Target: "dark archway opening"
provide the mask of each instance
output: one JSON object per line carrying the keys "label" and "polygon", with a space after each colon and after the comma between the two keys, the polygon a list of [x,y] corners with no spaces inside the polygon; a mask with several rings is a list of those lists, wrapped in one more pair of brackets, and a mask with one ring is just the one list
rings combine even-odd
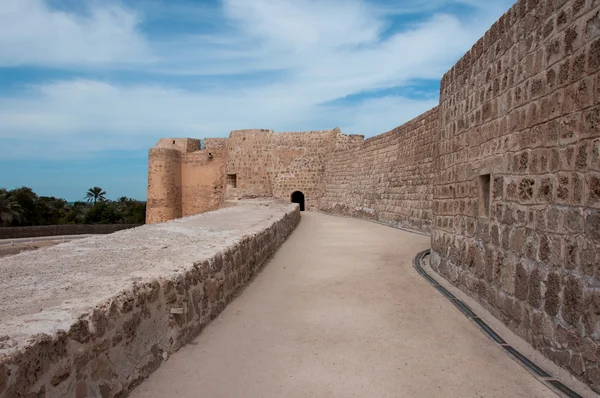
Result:
{"label": "dark archway opening", "polygon": [[298,203],[300,206],[300,211],[304,211],[305,209],[305,200],[304,195],[301,191],[296,191],[292,193],[291,198],[291,202],[294,203]]}

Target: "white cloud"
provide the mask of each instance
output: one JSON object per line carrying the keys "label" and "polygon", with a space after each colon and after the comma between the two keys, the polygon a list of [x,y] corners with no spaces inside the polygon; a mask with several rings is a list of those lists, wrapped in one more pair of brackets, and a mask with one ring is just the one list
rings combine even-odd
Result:
{"label": "white cloud", "polygon": [[15,158],[32,155],[46,157],[84,157],[93,152],[124,149],[137,150],[149,148],[162,136],[187,136],[199,138],[225,136],[231,129],[258,127],[288,131],[340,127],[347,133],[381,132],[397,125],[399,120],[406,120],[436,105],[436,100],[413,100],[396,97],[370,100],[351,104],[339,103],[313,106],[306,98],[290,105],[293,95],[288,100],[273,98],[261,100],[260,96],[207,95],[157,86],[120,87],[97,81],[77,80],[35,87],[33,97],[20,100],[0,100],[0,139],[19,140],[24,138],[33,143],[44,143],[37,146],[16,146],[1,154],[2,158]]}
{"label": "white cloud", "polygon": [[138,63],[149,58],[146,42],[136,28],[140,18],[134,13],[118,5],[96,4],[88,9],[85,15],[52,9],[42,0],[0,0],[0,65],[7,66],[30,65],[57,66],[125,64],[131,62]]}
{"label": "white cloud", "polygon": [[[44,153],[34,154],[16,149],[0,156],[73,156],[104,150],[149,148],[160,136],[187,136],[198,137],[225,136],[231,129],[261,127],[284,131],[341,127],[343,132],[373,135],[390,129],[436,105],[436,99],[418,100],[392,96],[348,102],[338,100],[362,92],[405,85],[414,79],[438,79],[480,36],[499,15],[500,11],[494,7],[482,8],[469,18],[445,13],[433,13],[426,19],[402,26],[400,30],[390,33],[388,15],[404,12],[361,0],[251,0],[224,0],[220,15],[224,30],[204,35],[178,35],[149,43],[136,30],[136,13],[113,5],[97,8],[87,18],[50,10],[41,1],[25,0],[35,6],[33,11],[54,15],[61,21],[65,18],[87,33],[89,21],[113,21],[102,25],[102,32],[113,31],[123,33],[123,43],[105,49],[103,58],[109,65],[122,61],[115,54],[132,50],[123,59],[136,59],[135,51],[143,51],[142,60],[150,51],[157,56],[150,65],[128,66],[133,70],[158,73],[153,83],[127,83],[95,79],[76,78],[32,86],[18,96],[0,96],[0,139],[22,139],[46,143]],[[49,50],[31,53],[31,62],[90,64],[95,59],[93,50],[87,54],[74,45],[66,47],[61,59],[53,62],[50,54],[58,48],[32,29],[23,29],[22,37],[36,36],[32,41],[45,43]],[[164,82],[178,79],[179,88],[199,78],[210,81],[203,89],[177,88]],[[0,55],[0,63],[18,59],[22,55]],[[93,15],[113,15],[105,18],[97,18]],[[259,77],[244,75],[259,72]],[[0,38],[0,52],[5,44]],[[60,26],[73,26],[62,21]],[[441,4],[451,0],[437,0]],[[506,1],[496,0],[495,5]]]}

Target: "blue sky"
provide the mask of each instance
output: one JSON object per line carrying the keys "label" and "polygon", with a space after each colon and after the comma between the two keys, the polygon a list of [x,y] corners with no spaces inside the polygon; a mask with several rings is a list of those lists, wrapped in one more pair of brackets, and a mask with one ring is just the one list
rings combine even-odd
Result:
{"label": "blue sky", "polygon": [[512,4],[513,0],[103,0],[0,0],[0,148],[0,187],[30,186],[41,195],[61,196],[71,201],[81,199],[89,187],[102,186],[111,198],[127,196],[145,200],[147,179],[147,151],[162,137],[223,137],[238,128],[269,128],[278,131],[298,131],[340,127],[343,132],[372,136],[391,129],[437,105],[440,78]]}

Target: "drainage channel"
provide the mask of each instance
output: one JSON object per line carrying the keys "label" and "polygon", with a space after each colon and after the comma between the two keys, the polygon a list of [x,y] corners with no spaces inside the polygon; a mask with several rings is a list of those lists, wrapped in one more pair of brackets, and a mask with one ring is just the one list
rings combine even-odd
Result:
{"label": "drainage channel", "polygon": [[421,261],[426,255],[430,254],[430,249],[417,254],[413,261],[414,269],[437,290],[449,300],[457,309],[478,326],[480,330],[496,343],[510,356],[552,390],[563,396],[570,398],[583,398],[583,397],[562,383],[510,345],[499,335],[484,321],[476,315],[468,305],[454,295],[441,285],[424,270],[421,265]]}

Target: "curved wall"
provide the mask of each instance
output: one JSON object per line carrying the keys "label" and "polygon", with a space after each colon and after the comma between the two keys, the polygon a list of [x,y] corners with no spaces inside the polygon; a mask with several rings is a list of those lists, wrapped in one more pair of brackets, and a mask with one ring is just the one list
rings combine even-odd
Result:
{"label": "curved wall", "polygon": [[177,149],[173,149],[160,147],[156,147],[149,150],[147,209],[146,223],[150,224],[178,218],[182,217],[181,182],[181,152]]}
{"label": "curved wall", "polygon": [[320,209],[327,212],[374,220],[390,225],[428,231],[431,223],[432,175],[432,163],[436,153],[439,136],[438,121],[438,109],[437,107],[391,131],[362,141],[340,142],[336,150],[327,157],[325,165],[325,182],[324,193],[320,203]]}
{"label": "curved wall", "polygon": [[579,0],[545,1],[520,0],[504,15],[442,79],[440,107],[441,136],[433,181],[432,267],[461,289],[473,296],[513,330],[549,358],[600,391],[599,347],[600,343],[600,84],[600,2]]}

